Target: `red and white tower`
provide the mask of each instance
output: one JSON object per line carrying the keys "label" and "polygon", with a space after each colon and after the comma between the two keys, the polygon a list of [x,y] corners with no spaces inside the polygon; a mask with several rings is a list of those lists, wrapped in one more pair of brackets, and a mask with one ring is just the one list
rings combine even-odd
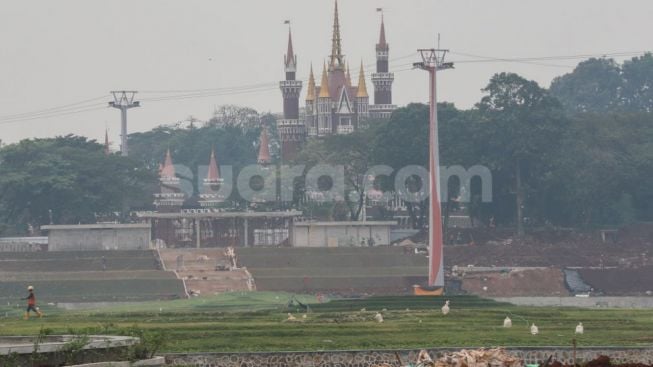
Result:
{"label": "red and white tower", "polygon": [[285,79],[279,83],[283,98],[283,118],[277,122],[278,131],[281,143],[281,158],[283,162],[293,160],[296,156],[301,147],[306,135],[305,127],[304,123],[299,121],[299,98],[302,86],[302,81],[296,80],[297,62],[297,56],[294,54],[291,31],[289,28],[287,51],[284,60]]}
{"label": "red and white tower", "polygon": [[429,271],[428,286],[444,288],[443,234],[442,217],[440,191],[439,140],[438,130],[437,87],[437,71],[453,68],[453,63],[445,63],[444,59],[448,50],[438,49],[418,49],[423,61],[414,64],[414,66],[429,72],[429,99],[430,103],[429,124],[429,226]]}

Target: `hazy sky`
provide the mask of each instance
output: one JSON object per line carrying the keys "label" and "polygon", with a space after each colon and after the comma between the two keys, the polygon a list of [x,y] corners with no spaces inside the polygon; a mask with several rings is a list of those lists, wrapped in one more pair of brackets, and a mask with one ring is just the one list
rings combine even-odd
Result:
{"label": "hazy sky", "polygon": [[[333,0],[184,0],[93,1],[89,0],[39,1],[4,0],[0,16],[0,140],[11,143],[23,138],[51,136],[72,133],[102,140],[106,125],[116,149],[119,141],[119,110],[103,108],[110,98],[98,98],[115,89],[136,89],[143,107],[129,111],[130,131],[145,131],[157,125],[184,120],[191,116],[207,120],[216,105],[231,104],[251,106],[260,111],[281,112],[281,96],[276,84],[283,76],[282,60],[287,38],[286,18],[292,21],[294,44],[299,61],[299,77],[306,78],[311,60],[318,70],[330,51]],[[370,66],[374,61],[374,46],[377,40],[380,18],[375,8],[384,7],[391,62],[395,73],[394,102],[400,106],[413,101],[427,101],[426,72],[406,69],[416,58],[415,49],[434,47],[437,32],[441,34],[442,46],[451,49],[450,61],[469,60],[468,54],[506,58],[593,54],[650,50],[653,0],[614,1],[604,0],[393,0],[339,0],[344,53],[356,72],[361,59]],[[571,71],[578,60],[551,60],[542,65],[499,62],[459,63],[455,69],[440,73],[439,98],[463,107],[472,106],[481,96],[480,90],[492,74],[501,71],[514,71],[548,86],[554,76]],[[36,117],[31,112],[93,99],[60,112],[75,112],[88,107],[88,112],[13,122],[6,116],[26,113],[23,118]],[[199,98],[183,92],[161,93],[167,91],[244,87],[259,84],[259,90],[227,90]],[[368,90],[373,91],[369,76],[373,70],[367,68]]]}

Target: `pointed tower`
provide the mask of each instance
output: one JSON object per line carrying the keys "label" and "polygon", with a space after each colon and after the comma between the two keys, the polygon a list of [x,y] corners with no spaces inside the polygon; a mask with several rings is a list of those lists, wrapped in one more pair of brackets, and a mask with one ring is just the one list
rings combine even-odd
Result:
{"label": "pointed tower", "polygon": [[271,163],[271,159],[269,147],[269,141],[267,131],[267,127],[263,126],[260,136],[260,143],[258,155],[257,162],[262,165],[267,165]]}
{"label": "pointed tower", "polygon": [[321,82],[317,99],[317,135],[322,136],[329,135],[333,133],[331,99],[329,81],[327,73],[326,63],[323,67]]}
{"label": "pointed tower", "polygon": [[108,130],[105,129],[105,137],[104,148],[104,152],[105,156],[109,156],[111,154],[110,147],[109,139],[108,134]]}
{"label": "pointed tower", "polygon": [[372,81],[374,85],[374,105],[370,106],[370,114],[376,118],[389,118],[396,106],[392,105],[392,86],[394,79],[394,74],[389,72],[389,45],[386,40],[386,36],[384,20],[382,15],[381,23],[379,41],[376,45],[376,73],[372,73]]}
{"label": "pointed tower", "polygon": [[348,133],[353,129],[354,119],[351,91],[347,82],[345,57],[342,52],[342,41],[339,22],[338,1],[334,0],[334,15],[332,33],[332,44],[329,64],[328,67],[328,90],[333,108],[331,109],[332,115],[330,118],[330,133],[324,130],[324,134],[339,133]]}
{"label": "pointed tower", "polygon": [[339,20],[338,9],[338,5],[337,0],[335,0],[334,15],[334,20],[332,34],[332,47],[330,56],[329,71],[340,70],[344,70],[345,68],[344,56],[342,53],[342,48],[341,41]]}
{"label": "pointed tower", "polygon": [[363,124],[364,126],[364,122],[369,116],[369,96],[367,90],[365,76],[364,68],[362,60],[361,61],[356,97],[356,106],[358,118],[358,124],[360,128]]}
{"label": "pointed tower", "polygon": [[307,131],[308,136],[317,136],[317,127],[316,104],[316,89],[315,80],[314,76],[312,63],[311,63],[308,83],[305,108],[305,124]]}
{"label": "pointed tower", "polygon": [[160,176],[160,193],[156,194],[154,204],[160,212],[171,212],[180,210],[187,196],[181,191],[180,180],[176,175],[176,173],[169,148],[166,153],[164,164],[160,168],[159,172]]}
{"label": "pointed tower", "polygon": [[212,149],[208,167],[207,176],[203,181],[203,187],[199,202],[201,207],[215,207],[220,203],[224,202],[225,198],[224,196],[218,193],[221,185],[224,181],[220,176],[218,165],[215,153],[215,149]]}
{"label": "pointed tower", "polygon": [[347,63],[346,74],[346,84],[348,88],[352,88],[352,83],[350,71],[349,63]]}
{"label": "pointed tower", "polygon": [[299,121],[299,98],[303,82],[296,80],[297,62],[297,57],[294,53],[292,41],[292,35],[289,27],[287,51],[284,60],[285,79],[279,83],[283,98],[283,119],[277,120],[277,126],[281,144],[281,157],[282,161],[288,161],[294,159],[301,147],[306,135],[305,130],[305,125]]}

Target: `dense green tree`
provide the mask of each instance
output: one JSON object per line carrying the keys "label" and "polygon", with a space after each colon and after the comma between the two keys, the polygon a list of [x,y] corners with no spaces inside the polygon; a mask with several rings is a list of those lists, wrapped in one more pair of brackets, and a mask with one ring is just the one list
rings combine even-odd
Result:
{"label": "dense green tree", "polygon": [[619,65],[612,59],[600,59],[592,58],[578,64],[574,71],[554,79],[550,87],[551,94],[557,98],[568,111],[575,112],[603,112],[613,110],[621,106],[620,92],[624,85]]}
{"label": "dense green tree", "polygon": [[640,57],[636,57],[628,61],[625,61],[622,67],[624,83],[622,94],[624,106],[626,111],[637,112],[653,112],[653,54],[648,53]]}
{"label": "dense green tree", "polygon": [[[345,135],[334,135],[319,139],[312,139],[307,143],[298,156],[297,163],[305,164],[309,169],[319,164],[326,164],[343,167],[344,171],[345,187],[343,201],[347,207],[349,220],[359,220],[365,200],[366,193],[365,188],[365,174],[368,170],[371,162],[370,155],[369,136],[370,130],[359,131]],[[335,205],[333,209],[337,209],[341,206]]]}
{"label": "dense green tree", "polygon": [[234,127],[238,127],[245,130],[258,128],[260,124],[260,116],[258,112],[252,108],[233,105],[223,105],[215,109],[213,115],[206,124],[218,127],[225,127],[229,126]]}
{"label": "dense green tree", "polygon": [[[429,106],[424,104],[412,104],[395,110],[390,119],[378,125],[372,132],[371,156],[374,164],[390,166],[397,170],[410,165],[416,165],[428,168],[429,160],[428,154],[429,134]],[[440,155],[440,164],[444,166],[459,165],[468,166],[476,163],[473,155],[474,147],[472,132],[475,113],[459,111],[452,103],[439,103],[438,108]],[[425,219],[428,213],[428,200],[417,203],[407,203],[407,208],[411,221],[416,228],[422,228],[425,224]],[[393,190],[394,176],[381,182],[383,190]],[[416,179],[406,182],[412,191],[417,189],[423,184]],[[456,195],[458,188],[454,182],[449,182],[450,189],[447,200]],[[445,218],[449,211],[445,210]]]}
{"label": "dense green tree", "polygon": [[545,196],[549,205],[549,217],[559,223],[567,225],[616,225],[625,224],[638,218],[645,219],[651,218],[651,199],[653,199],[653,190],[649,184],[653,178],[653,114],[583,114],[574,117],[564,136],[559,153],[554,158],[556,165],[551,178],[551,186]]}
{"label": "dense green tree", "polygon": [[208,165],[211,150],[215,149],[218,165],[231,165],[235,176],[245,165],[255,164],[259,142],[260,128],[249,130],[244,130],[236,126],[223,126],[207,125],[202,127],[186,128],[166,126],[158,127],[148,132],[131,134],[130,138],[131,156],[143,162],[152,169],[156,169],[163,160],[168,149],[170,149],[173,161],[177,165],[187,168],[177,172],[183,183],[193,195],[199,193],[202,177],[199,168]]}
{"label": "dense green tree", "polygon": [[[405,107],[397,109],[392,115],[390,119],[376,128],[372,143],[372,156],[375,165],[386,165],[391,167],[396,171],[406,166],[416,165],[428,168],[429,120],[429,106],[424,104],[411,104]],[[426,218],[428,214],[428,200],[417,203],[407,202],[406,205],[410,220],[414,228],[423,228],[426,223]],[[382,189],[386,191],[395,191],[394,176],[380,182]],[[407,179],[406,186],[415,191],[425,184],[415,177]]]}
{"label": "dense green tree", "polygon": [[51,218],[54,223],[94,223],[97,216],[112,212],[119,212],[126,208],[142,206],[149,200],[149,193],[156,178],[153,172],[145,167],[136,160],[115,155],[106,156],[103,151],[103,146],[94,141],[90,141],[83,137],[69,135],[50,139],[24,140],[18,143],[5,146],[0,150],[0,218],[7,233],[26,233],[30,225],[36,232],[41,225],[50,223]]}
{"label": "dense green tree", "polygon": [[[487,87],[483,89],[486,94],[477,106],[483,118],[477,138],[478,147],[484,156],[480,157],[496,175],[513,178],[517,232],[520,236],[524,234],[524,212],[526,196],[529,181],[536,179],[543,174],[542,165],[550,161],[551,154],[556,151],[565,121],[560,103],[544,89],[538,86],[536,82],[527,80],[516,74],[507,73],[493,75]],[[531,189],[537,188],[532,184]]]}
{"label": "dense green tree", "polygon": [[642,56],[633,58],[620,65],[612,59],[603,58],[599,59],[593,58],[582,62],[570,73],[555,78],[551,84],[550,91],[555,97],[559,99],[565,108],[572,113],[584,113],[588,112],[599,113],[622,111],[627,112],[653,112],[653,55],[649,52]]}

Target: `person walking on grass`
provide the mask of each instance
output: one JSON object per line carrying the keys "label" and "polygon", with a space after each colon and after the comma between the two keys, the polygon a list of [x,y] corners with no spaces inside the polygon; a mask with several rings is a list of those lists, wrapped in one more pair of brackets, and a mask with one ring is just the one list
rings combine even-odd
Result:
{"label": "person walking on grass", "polygon": [[26,311],[24,315],[24,319],[27,320],[29,319],[29,315],[30,311],[31,311],[35,312],[38,316],[39,318],[43,316],[43,315],[39,309],[36,305],[36,300],[34,292],[34,287],[30,285],[29,287],[28,285],[28,291],[29,293],[27,297],[22,299],[27,301],[27,307]]}

